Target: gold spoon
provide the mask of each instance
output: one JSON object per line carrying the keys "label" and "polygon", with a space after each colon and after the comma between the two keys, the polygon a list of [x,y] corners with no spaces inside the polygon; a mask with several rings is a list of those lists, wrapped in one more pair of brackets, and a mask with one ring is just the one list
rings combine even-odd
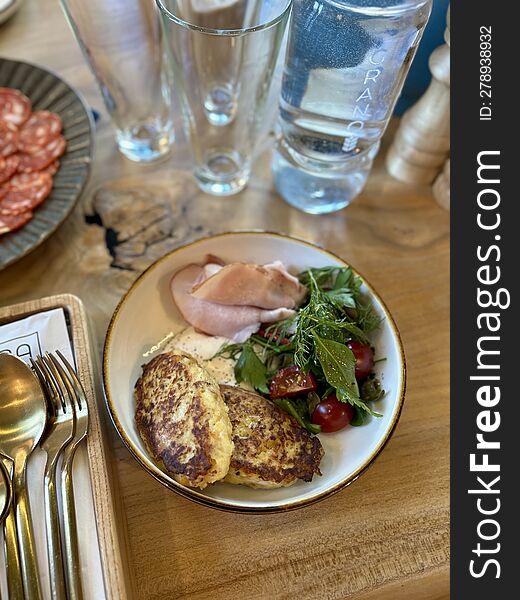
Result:
{"label": "gold spoon", "polygon": [[11,476],[12,472],[13,461],[9,458],[2,456],[0,462],[2,462],[3,468],[8,475],[10,484],[11,496],[10,504],[8,508],[4,523],[4,533],[8,590],[9,594],[9,599],[20,600],[24,600],[23,585],[18,546],[16,527],[16,519],[12,500],[13,493]]}
{"label": "gold spoon", "polygon": [[0,457],[0,525],[5,519],[9,511],[11,502],[12,494],[12,485],[9,473]]}
{"label": "gold spoon", "polygon": [[[1,525],[9,513],[12,495],[12,486],[9,473],[0,456],[0,525]],[[1,598],[1,592],[0,594],[0,600]]]}
{"label": "gold spoon", "polygon": [[[18,550],[25,597],[34,600],[41,600],[40,580],[38,574],[37,562],[26,482],[26,467],[28,458],[38,443],[45,428],[47,416],[45,399],[37,378],[26,364],[17,358],[5,353],[0,353],[0,453],[13,461],[13,508],[6,521],[6,528],[9,532],[9,522],[14,514],[18,539]],[[8,548],[8,586],[10,586],[9,572],[16,572],[16,566],[12,564],[13,557]],[[9,588],[9,597],[18,598],[16,583],[11,580],[14,589]]]}
{"label": "gold spoon", "polygon": [[6,518],[10,510],[12,495],[12,485],[9,472],[3,461],[3,457],[0,457],[0,526]]}

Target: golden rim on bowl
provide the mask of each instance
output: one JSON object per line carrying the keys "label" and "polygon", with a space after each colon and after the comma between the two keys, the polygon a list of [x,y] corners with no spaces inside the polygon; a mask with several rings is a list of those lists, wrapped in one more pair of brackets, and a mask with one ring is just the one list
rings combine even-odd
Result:
{"label": "golden rim on bowl", "polygon": [[[103,351],[102,381],[105,400],[110,417],[120,437],[132,455],[145,470],[164,486],[186,498],[202,505],[229,512],[250,514],[283,512],[314,504],[342,490],[352,483],[373,464],[392,436],[400,417],[404,402],[406,386],[406,366],[404,350],[398,329],[390,312],[378,293],[363,275],[339,256],[315,244],[299,238],[275,232],[259,230],[236,230],[202,237],[178,247],[152,263],[140,274],[120,300],[111,318],[106,334]],[[331,488],[312,497],[275,506],[245,507],[227,503],[208,496],[196,490],[184,486],[171,478],[157,467],[152,471],[140,451],[135,447],[118,420],[108,386],[108,352],[114,327],[117,321],[121,307],[146,275],[166,260],[189,247],[217,238],[244,235],[273,236],[303,244],[335,259],[341,263],[352,268],[353,272],[361,278],[371,294],[376,297],[384,312],[387,321],[396,339],[401,360],[400,385],[394,417],[386,433],[375,450],[356,471]]]}

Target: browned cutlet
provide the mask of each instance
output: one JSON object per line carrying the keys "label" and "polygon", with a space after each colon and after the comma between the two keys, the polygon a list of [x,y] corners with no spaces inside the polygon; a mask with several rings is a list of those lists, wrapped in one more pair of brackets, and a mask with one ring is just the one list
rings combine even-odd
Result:
{"label": "browned cutlet", "polygon": [[320,474],[319,465],[324,453],[320,440],[300,426],[295,419],[270,401],[255,393],[236,387],[221,385],[220,388],[227,406],[232,426],[234,447],[229,471],[224,480],[229,483],[246,485],[252,487],[267,488],[286,487],[300,479],[308,482],[312,480],[314,474]]}
{"label": "browned cutlet", "polygon": [[144,366],[142,374],[135,386],[136,408],[135,418],[138,430],[150,453],[176,480],[185,485],[203,488],[225,476],[229,468],[233,445],[231,439],[231,425],[227,410],[218,385],[197,360],[183,352],[166,352],[157,356]]}

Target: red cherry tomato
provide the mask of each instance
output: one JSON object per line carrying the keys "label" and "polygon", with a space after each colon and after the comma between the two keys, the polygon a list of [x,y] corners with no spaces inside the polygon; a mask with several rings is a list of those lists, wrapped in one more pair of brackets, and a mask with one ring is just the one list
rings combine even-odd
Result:
{"label": "red cherry tomato", "polygon": [[359,341],[351,341],[347,342],[347,347],[349,347],[353,353],[356,360],[355,369],[355,376],[357,380],[365,379],[371,372],[374,366],[374,354],[372,349],[369,345],[361,344]]}
{"label": "red cherry tomato", "polygon": [[340,430],[347,426],[351,421],[354,415],[354,409],[350,404],[342,402],[338,400],[335,393],[333,393],[319,403],[313,412],[311,419],[312,423],[320,426],[322,432],[335,432]]}
{"label": "red cherry tomato", "polygon": [[317,383],[315,377],[310,373],[304,373],[297,365],[292,365],[277,372],[271,382],[269,388],[271,398],[277,398],[292,397],[308,393],[317,389]]}

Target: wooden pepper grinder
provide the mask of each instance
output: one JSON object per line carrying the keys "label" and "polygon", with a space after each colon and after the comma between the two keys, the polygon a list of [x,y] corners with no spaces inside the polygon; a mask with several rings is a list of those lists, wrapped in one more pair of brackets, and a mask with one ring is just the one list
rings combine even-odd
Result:
{"label": "wooden pepper grinder", "polygon": [[429,64],[433,76],[429,87],[420,100],[404,114],[401,123],[386,157],[386,163],[389,173],[398,180],[409,183],[431,184],[439,173],[448,157],[450,146],[450,18],[448,8],[447,23],[444,38],[446,43],[436,49],[430,57]]}

